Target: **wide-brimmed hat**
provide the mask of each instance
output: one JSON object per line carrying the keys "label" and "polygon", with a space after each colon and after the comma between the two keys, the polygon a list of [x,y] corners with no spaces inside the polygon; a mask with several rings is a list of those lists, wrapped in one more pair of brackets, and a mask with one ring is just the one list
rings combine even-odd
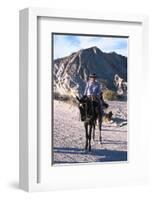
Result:
{"label": "wide-brimmed hat", "polygon": [[90,73],[89,78],[97,78],[96,74],[91,74]]}

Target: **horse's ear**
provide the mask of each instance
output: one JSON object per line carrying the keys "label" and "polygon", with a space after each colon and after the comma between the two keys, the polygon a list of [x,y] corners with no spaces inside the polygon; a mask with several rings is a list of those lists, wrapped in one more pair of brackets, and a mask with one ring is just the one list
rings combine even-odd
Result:
{"label": "horse's ear", "polygon": [[77,95],[76,98],[79,102],[80,100],[78,96]]}

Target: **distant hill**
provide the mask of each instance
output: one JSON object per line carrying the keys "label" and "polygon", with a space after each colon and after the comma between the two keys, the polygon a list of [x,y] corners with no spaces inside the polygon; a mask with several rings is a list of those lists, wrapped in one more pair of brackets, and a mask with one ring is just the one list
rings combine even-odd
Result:
{"label": "distant hill", "polygon": [[59,93],[59,94],[64,95],[74,96],[78,94],[83,94],[87,79],[88,79],[89,74],[94,73],[98,76],[98,81],[102,83],[103,85],[109,89],[114,90],[115,90],[114,82],[113,84],[115,74],[117,74],[126,81],[127,81],[127,58],[114,52],[108,53],[102,52],[99,48],[95,47],[90,47],[92,48],[82,49],[77,52],[75,52],[68,56],[63,58],[61,58],[54,60],[53,76],[54,84],[54,90]]}

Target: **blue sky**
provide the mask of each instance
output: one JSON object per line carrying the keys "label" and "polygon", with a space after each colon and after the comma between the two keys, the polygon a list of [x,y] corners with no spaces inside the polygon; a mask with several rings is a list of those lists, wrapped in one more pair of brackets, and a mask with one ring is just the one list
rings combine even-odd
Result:
{"label": "blue sky", "polygon": [[128,56],[128,40],[127,38],[105,37],[86,36],[70,35],[62,35],[54,34],[53,38],[54,42],[54,59],[70,55],[72,53],[77,51],[81,49],[90,48],[88,47],[96,46],[104,52],[112,52],[114,51],[119,54],[126,56]]}

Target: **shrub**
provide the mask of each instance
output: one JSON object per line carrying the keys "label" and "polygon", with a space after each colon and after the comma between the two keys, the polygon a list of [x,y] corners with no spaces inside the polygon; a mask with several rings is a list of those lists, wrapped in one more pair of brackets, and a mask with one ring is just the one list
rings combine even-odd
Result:
{"label": "shrub", "polygon": [[53,96],[55,100],[67,101],[71,98],[67,95],[61,95],[60,93],[56,92],[54,92]]}
{"label": "shrub", "polygon": [[54,92],[53,95],[53,99],[66,102],[69,103],[71,103],[76,104],[77,102],[76,98],[66,95],[62,95],[59,93],[58,92]]}
{"label": "shrub", "polygon": [[108,89],[104,91],[103,94],[103,98],[106,100],[110,101],[117,100],[117,96],[116,92],[115,92],[111,90]]}
{"label": "shrub", "polygon": [[70,99],[71,98],[67,95],[62,95],[60,100],[65,101],[69,101]]}
{"label": "shrub", "polygon": [[53,98],[56,100],[58,100],[62,97],[61,96],[58,92],[54,92],[53,94]]}

